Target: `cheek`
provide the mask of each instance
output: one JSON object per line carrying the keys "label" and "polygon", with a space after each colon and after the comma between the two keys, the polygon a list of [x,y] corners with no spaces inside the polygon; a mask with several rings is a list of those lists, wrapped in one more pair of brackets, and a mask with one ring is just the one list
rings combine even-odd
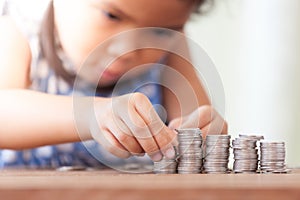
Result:
{"label": "cheek", "polygon": [[97,37],[90,37],[93,35],[88,33],[82,33],[84,34],[78,33],[80,34],[75,34],[67,38],[65,44],[64,49],[69,56],[77,66],[83,62],[89,55],[94,48],[101,42],[101,38]]}
{"label": "cheek", "polygon": [[99,14],[98,12],[84,4],[80,5],[77,2],[71,10],[64,14],[63,18],[59,20],[58,29],[62,47],[66,53],[76,66],[78,66],[84,61],[94,48],[98,46],[101,42],[105,40],[111,35],[109,30],[106,26],[103,20],[98,16]]}
{"label": "cheek", "polygon": [[167,52],[160,50],[152,49],[148,49],[146,50],[141,50],[142,52],[141,51],[142,56],[140,57],[143,61],[145,64],[150,63],[155,63],[162,59],[167,53]]}
{"label": "cheek", "polygon": [[124,65],[123,66],[123,71],[128,71],[136,67],[147,70],[150,67],[148,66],[153,66],[152,63],[158,63],[166,54],[166,52],[159,50],[148,49],[144,49],[142,50],[138,50],[120,57],[120,60],[122,60],[122,57],[125,61],[129,61]]}
{"label": "cheek", "polygon": [[[158,63],[166,54],[167,53],[159,50],[152,50],[146,49],[148,50],[139,50],[130,54],[133,56],[129,58],[136,58],[134,59],[133,59],[125,65],[122,66],[122,69],[123,73],[130,71],[131,77],[132,75],[136,76],[148,70],[153,67],[153,63]],[[131,55],[129,54],[126,56],[130,56]]]}

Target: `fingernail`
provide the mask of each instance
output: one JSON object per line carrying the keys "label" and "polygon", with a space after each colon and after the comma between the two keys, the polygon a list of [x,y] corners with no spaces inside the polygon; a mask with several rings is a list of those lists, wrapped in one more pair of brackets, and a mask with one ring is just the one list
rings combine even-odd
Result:
{"label": "fingernail", "polygon": [[144,153],[140,153],[142,154],[138,154],[138,157],[142,157],[146,154]]}
{"label": "fingernail", "polygon": [[175,157],[175,151],[173,147],[169,148],[166,152],[166,154],[165,154],[167,158],[172,159],[176,158]]}
{"label": "fingernail", "polygon": [[132,153],[133,156],[142,157],[146,154],[144,153]]}
{"label": "fingernail", "polygon": [[151,156],[152,160],[155,162],[157,162],[161,160],[162,158],[162,154],[159,152]]}

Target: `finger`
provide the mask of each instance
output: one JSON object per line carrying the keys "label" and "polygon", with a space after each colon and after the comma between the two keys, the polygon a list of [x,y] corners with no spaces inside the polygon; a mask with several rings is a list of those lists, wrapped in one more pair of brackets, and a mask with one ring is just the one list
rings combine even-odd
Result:
{"label": "finger", "polygon": [[121,143],[123,147],[125,147],[127,151],[131,153],[133,155],[138,155],[136,156],[143,155],[144,152],[142,148],[127,126],[123,121],[122,119],[115,119],[113,123],[106,124],[106,125],[110,131],[111,132],[112,132],[116,139]]}
{"label": "finger", "polygon": [[[148,98],[142,94],[136,93],[132,95],[131,103],[132,107],[131,113],[136,113],[133,117],[135,116],[136,121],[137,125],[136,128],[140,127],[145,129],[146,139],[141,138],[141,131],[134,131],[133,134],[139,134],[135,135],[142,146],[141,141],[145,146],[149,145],[155,148],[155,155],[150,150],[150,157],[157,159],[162,157],[162,153],[169,158],[175,158],[175,152],[171,142],[174,141],[176,134],[166,127],[156,112]],[[173,135],[174,137],[169,137]],[[143,150],[147,151],[146,149]]]}
{"label": "finger", "polygon": [[147,126],[147,125],[144,121],[136,111],[135,104],[140,101],[145,102],[148,104],[148,99],[143,94],[139,93],[134,93],[132,94],[123,96],[123,106],[125,103],[127,104],[126,109],[116,109],[115,111],[117,114],[126,125],[129,129],[132,134],[136,139],[140,145],[143,150],[148,154],[153,161],[158,161],[162,159],[162,155],[156,142],[152,136],[150,131]]}
{"label": "finger", "polygon": [[95,131],[93,127],[91,127],[91,131],[93,132],[93,138],[100,144],[108,151],[112,154],[120,158],[128,158],[130,157],[130,153],[122,146],[110,131],[104,128],[99,129],[99,128]]}
{"label": "finger", "polygon": [[171,141],[172,146],[177,147],[179,145],[178,138],[178,132],[174,129],[173,131],[171,128],[171,132],[172,130],[173,132],[175,135],[175,136],[172,141],[172,143]]}
{"label": "finger", "polygon": [[169,124],[168,127],[173,130],[178,129],[179,128],[181,124],[183,119],[181,118],[175,118],[177,119],[173,119]]}
{"label": "finger", "polygon": [[204,127],[201,130],[202,133],[205,138],[207,136],[205,135],[216,134],[227,134],[227,123],[220,117],[216,117],[212,122],[208,124]]}
{"label": "finger", "polygon": [[134,107],[129,107],[128,109],[128,113],[130,117],[128,117],[125,115],[121,115],[122,119],[127,125],[131,132],[138,142],[142,148],[150,157],[153,161],[158,161],[162,159],[162,155],[159,148],[148,127],[146,123],[140,115],[141,114],[137,113]]}
{"label": "finger", "polygon": [[[175,153],[174,146],[178,146],[177,133],[159,122],[158,120],[157,122],[155,122],[151,123],[149,127],[158,145],[162,152],[167,158],[172,159],[176,156]],[[161,126],[164,126],[162,129]],[[156,131],[159,130],[159,132]]]}
{"label": "finger", "polygon": [[148,154],[153,161],[158,161],[162,159],[162,155],[160,151],[159,147],[156,142],[146,124],[143,120],[139,115],[137,112],[134,121],[135,121],[134,124],[136,125],[129,125],[129,127],[131,130],[131,131],[136,138],[139,143],[142,147],[144,151]]}
{"label": "finger", "polygon": [[185,117],[181,126],[179,127],[184,128],[193,128],[197,127],[201,129],[211,122],[214,119],[215,115],[215,111],[213,110],[211,106],[205,105],[206,106],[201,106],[189,115]]}
{"label": "finger", "polygon": [[[174,143],[178,146],[177,138],[177,134],[165,125],[160,118],[153,107],[150,102],[148,104],[144,104],[144,107],[140,104],[136,104],[136,112],[140,115],[144,122],[148,125],[150,132],[156,143],[161,151],[166,157],[171,159],[175,157],[175,151],[172,143]],[[146,109],[145,108],[148,110],[147,115],[142,111]]]}

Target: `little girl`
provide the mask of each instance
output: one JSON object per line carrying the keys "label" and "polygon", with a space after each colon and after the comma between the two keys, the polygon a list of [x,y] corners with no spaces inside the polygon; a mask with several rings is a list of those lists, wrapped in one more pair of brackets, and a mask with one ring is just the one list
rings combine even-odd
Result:
{"label": "little girl", "polygon": [[[5,0],[3,6],[0,21],[0,123],[0,167],[46,167],[73,166],[100,167],[105,159],[115,163],[134,162],[134,155],[141,156],[146,154],[154,161],[159,161],[164,156],[172,159],[175,155],[173,146],[177,144],[175,128],[185,127],[200,128],[204,136],[211,133],[227,134],[227,124],[219,114],[213,109],[192,65],[182,58],[159,49],[139,49],[120,55],[120,51],[125,45],[146,36],[133,33],[124,39],[121,34],[147,27],[155,27],[159,29],[151,29],[157,38],[156,42],[170,40],[173,44],[179,43],[169,35],[171,31],[184,33],[184,26],[193,12],[199,11],[206,0],[59,0],[48,1],[45,11],[42,7],[39,11],[43,11],[43,18],[37,13],[21,12],[29,1]],[[180,74],[188,81],[191,91],[187,89],[182,81],[174,78],[159,68],[159,64],[163,64]],[[73,93],[87,96],[82,98],[83,105],[80,109],[80,117],[74,120]],[[79,78],[84,85],[94,84],[96,92],[91,94],[85,87],[75,88],[74,84]],[[96,117],[96,123],[91,123],[91,113],[83,106],[93,98],[93,113]],[[161,83],[162,80],[172,86],[172,90],[155,83]],[[109,63],[105,62],[105,58],[117,58]],[[117,93],[112,92],[117,85],[119,89]],[[181,48],[186,50],[186,44],[182,43]],[[149,161],[149,157],[144,157],[145,162]],[[101,45],[101,52],[96,46]],[[193,97],[196,103],[191,103]],[[121,36],[113,40],[116,35]],[[174,91],[179,91],[177,95]]]}

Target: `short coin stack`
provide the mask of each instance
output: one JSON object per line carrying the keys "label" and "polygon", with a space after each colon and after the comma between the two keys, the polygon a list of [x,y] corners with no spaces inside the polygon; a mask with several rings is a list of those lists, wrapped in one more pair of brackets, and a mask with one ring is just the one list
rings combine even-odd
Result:
{"label": "short coin stack", "polygon": [[266,173],[286,173],[287,171],[285,163],[285,143],[283,142],[260,142],[261,155],[260,166],[261,172]]}
{"label": "short coin stack", "polygon": [[177,170],[179,174],[194,174],[199,173],[201,172],[202,164],[203,153],[202,150],[202,137],[200,129],[196,128],[198,129],[183,129],[175,130],[178,132],[179,150],[179,159],[178,166]]}
{"label": "short coin stack", "polygon": [[263,136],[259,136],[251,135],[253,136],[243,135],[239,135],[239,137],[232,141],[232,143],[234,158],[233,172],[238,173],[256,173],[258,168],[259,156],[257,146],[257,141],[263,139]]}
{"label": "short coin stack", "polygon": [[204,172],[207,173],[228,173],[228,162],[230,151],[229,153],[230,143],[230,135],[207,135],[205,145],[206,143],[205,149],[204,168]]}
{"label": "short coin stack", "polygon": [[154,163],[154,170],[153,168],[154,173],[159,174],[174,174],[176,173],[177,165],[176,158],[172,159],[169,159],[164,156],[161,161],[155,162]]}

